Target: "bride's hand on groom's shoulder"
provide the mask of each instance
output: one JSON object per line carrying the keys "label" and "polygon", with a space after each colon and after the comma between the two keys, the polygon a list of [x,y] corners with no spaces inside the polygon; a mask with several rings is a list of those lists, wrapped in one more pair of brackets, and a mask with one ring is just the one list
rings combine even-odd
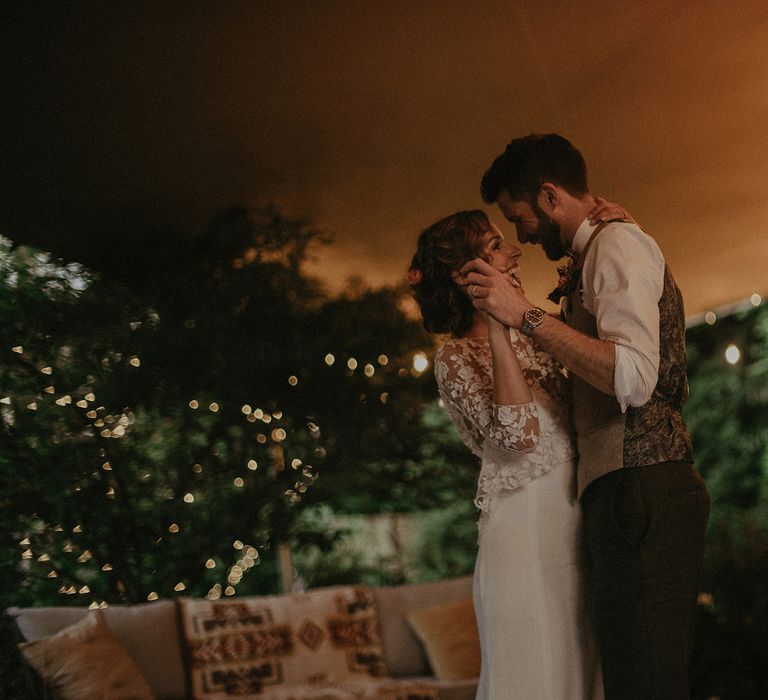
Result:
{"label": "bride's hand on groom's shoulder", "polygon": [[595,196],[596,206],[588,213],[588,219],[590,224],[595,225],[605,221],[620,219],[633,224],[638,224],[625,207],[617,203],[611,202],[600,196]]}

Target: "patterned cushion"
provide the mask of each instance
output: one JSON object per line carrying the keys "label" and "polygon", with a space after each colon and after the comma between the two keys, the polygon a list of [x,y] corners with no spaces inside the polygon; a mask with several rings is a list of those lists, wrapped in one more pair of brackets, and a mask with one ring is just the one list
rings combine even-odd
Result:
{"label": "patterned cushion", "polygon": [[298,686],[271,689],[260,695],[256,696],[259,700],[436,700],[440,697],[438,688],[429,682],[407,681],[399,681],[392,679],[381,679],[364,682],[351,682],[339,684],[332,687]]}
{"label": "patterned cushion", "polygon": [[281,686],[307,685],[321,686],[387,675],[381,643],[375,599],[372,589],[361,587],[331,587],[294,595],[249,597],[214,601],[181,599],[180,606],[194,700],[222,700],[235,697],[242,698]]}

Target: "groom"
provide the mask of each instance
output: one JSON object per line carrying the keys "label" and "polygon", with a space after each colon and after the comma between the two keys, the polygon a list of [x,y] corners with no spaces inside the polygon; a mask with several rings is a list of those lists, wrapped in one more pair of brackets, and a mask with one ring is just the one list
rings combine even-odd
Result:
{"label": "groom", "polygon": [[569,255],[571,266],[561,269],[560,283],[550,299],[561,300],[561,321],[530,304],[518,287],[481,259],[472,260],[464,269],[476,307],[487,311],[506,325],[519,329],[566,366],[573,379],[572,400],[579,453],[578,492],[583,510],[588,589],[593,607],[607,700],[688,699],[688,668],[709,501],[705,486],[693,466],[690,437],[680,412],[687,395],[684,312],[681,295],[656,243],[637,226],[620,220],[592,225],[586,216],[596,203],[588,188],[584,158],[568,140],[553,133],[514,139],[483,176],[481,190],[485,203],[495,203],[516,229],[520,242],[539,244],[552,261]]}

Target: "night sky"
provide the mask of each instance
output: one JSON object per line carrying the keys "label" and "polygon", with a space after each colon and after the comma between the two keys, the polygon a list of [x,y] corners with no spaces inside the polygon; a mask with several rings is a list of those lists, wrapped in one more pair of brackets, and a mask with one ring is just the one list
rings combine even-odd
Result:
{"label": "night sky", "polygon": [[[287,215],[306,216],[336,238],[313,268],[337,290],[351,274],[375,284],[401,282],[418,232],[436,219],[458,209],[482,207],[478,189],[482,173],[510,138],[534,131],[558,131],[571,139],[588,159],[593,190],[624,203],[660,244],[685,295],[688,312],[698,312],[768,290],[765,269],[768,257],[768,5],[763,1],[522,2],[283,2],[23,3],[3,10],[2,177],[0,184],[0,233],[71,252],[94,242],[78,239],[77,225],[119,212],[139,212],[146,221],[170,222],[192,237],[221,209],[234,203],[277,204]],[[554,281],[553,267],[538,249],[526,247],[522,271],[531,300],[539,303]]]}

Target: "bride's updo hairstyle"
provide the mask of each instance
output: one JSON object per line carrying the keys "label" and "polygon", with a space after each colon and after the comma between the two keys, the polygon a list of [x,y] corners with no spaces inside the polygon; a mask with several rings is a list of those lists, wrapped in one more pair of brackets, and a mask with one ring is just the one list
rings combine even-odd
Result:
{"label": "bride's updo hairstyle", "polygon": [[485,212],[478,210],[457,212],[436,222],[420,234],[408,275],[408,280],[421,313],[425,330],[437,333],[449,333],[455,337],[463,336],[472,326],[475,309],[467,295],[453,279],[451,274],[460,270],[464,264],[481,254],[483,235],[491,230],[491,224]]}

